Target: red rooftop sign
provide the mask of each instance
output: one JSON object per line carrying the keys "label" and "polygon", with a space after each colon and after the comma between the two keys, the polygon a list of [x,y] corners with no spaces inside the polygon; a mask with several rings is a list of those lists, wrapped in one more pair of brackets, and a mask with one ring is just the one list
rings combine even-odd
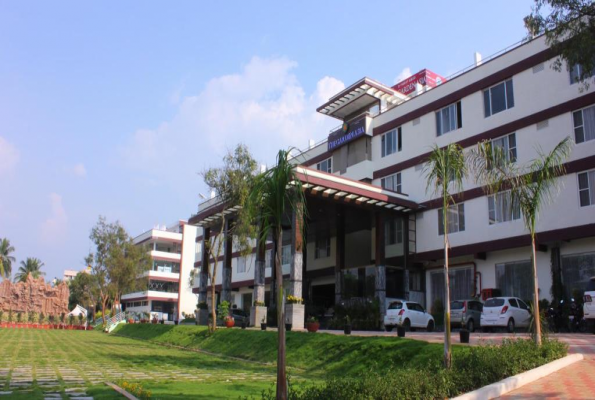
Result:
{"label": "red rooftop sign", "polygon": [[392,87],[394,89],[405,95],[409,95],[411,93],[415,91],[416,85],[418,83],[423,86],[428,86],[432,88],[437,86],[440,84],[445,82],[447,80],[445,78],[427,69],[424,69],[406,79],[398,83]]}

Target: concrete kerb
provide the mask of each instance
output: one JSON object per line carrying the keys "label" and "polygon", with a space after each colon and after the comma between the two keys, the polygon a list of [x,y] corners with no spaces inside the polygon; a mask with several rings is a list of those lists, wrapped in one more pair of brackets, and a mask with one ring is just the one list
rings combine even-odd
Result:
{"label": "concrete kerb", "polygon": [[531,370],[525,372],[508,378],[454,398],[453,400],[469,400],[492,399],[496,398],[549,375],[576,362],[583,360],[584,358],[582,354],[573,354]]}

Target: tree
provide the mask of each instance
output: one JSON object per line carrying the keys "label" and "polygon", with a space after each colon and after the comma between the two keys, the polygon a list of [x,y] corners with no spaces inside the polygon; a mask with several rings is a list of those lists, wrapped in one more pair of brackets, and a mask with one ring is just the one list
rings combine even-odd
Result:
{"label": "tree", "polygon": [[253,216],[257,215],[261,222],[260,240],[265,241],[271,232],[277,249],[275,256],[275,267],[277,299],[278,350],[277,367],[277,388],[276,393],[277,399],[287,399],[286,359],[285,336],[285,314],[283,304],[283,279],[281,254],[282,238],[283,234],[282,225],[285,213],[296,213],[298,221],[304,221],[305,211],[305,200],[301,181],[298,177],[294,166],[289,162],[291,150],[287,151],[280,150],[277,156],[277,162],[275,167],[258,176],[255,184],[250,195],[247,209],[251,211]]}
{"label": "tree", "polygon": [[0,242],[0,276],[6,279],[9,279],[12,273],[12,263],[16,262],[16,260],[13,256],[9,255],[14,252],[15,248],[10,245],[10,241],[6,238],[3,238]]}
{"label": "tree", "polygon": [[[69,299],[69,309],[73,309],[78,304],[88,307],[93,306],[97,303],[96,285],[94,283],[94,276],[88,273],[78,273],[69,283],[70,294]],[[89,308],[89,315],[93,315],[91,310]]]}
{"label": "tree", "polygon": [[569,68],[576,65],[582,66],[578,71],[578,81],[583,83],[584,89],[589,87],[588,79],[592,76],[595,69],[595,3],[591,0],[535,0],[535,5],[531,14],[524,18],[525,25],[531,37],[541,33],[545,34],[547,43],[558,56],[553,65],[554,69],[558,71],[562,70],[563,60]]}
{"label": "tree", "polygon": [[255,237],[255,231],[249,214],[244,206],[251,189],[257,169],[257,164],[245,145],[239,144],[233,152],[228,152],[224,159],[223,167],[211,168],[201,173],[205,182],[215,193],[220,203],[231,206],[239,206],[232,224],[228,224],[226,233],[226,215],[222,212],[216,215],[215,230],[206,242],[204,251],[208,252],[207,263],[208,279],[211,286],[211,321],[209,327],[210,332],[216,331],[216,292],[217,264],[222,252],[224,242],[226,237],[232,240],[243,256],[251,252],[250,239]]}
{"label": "tree", "polygon": [[85,258],[85,262],[91,267],[93,289],[101,305],[103,319],[105,322],[106,308],[110,301],[114,304],[118,304],[121,296],[125,291],[132,291],[139,288],[146,287],[146,279],[141,278],[142,273],[150,269],[150,261],[147,254],[140,247],[136,247],[131,238],[119,222],[108,223],[105,217],[100,216],[98,221],[91,231],[90,238],[96,247],[96,251]]}
{"label": "tree", "polygon": [[35,280],[42,276],[45,276],[45,272],[42,272],[41,269],[44,265],[42,261],[36,258],[28,258],[24,261],[21,261],[21,263],[17,273],[15,276],[15,282],[25,282],[30,273]]}
{"label": "tree", "polygon": [[450,368],[451,364],[451,342],[450,319],[450,298],[449,275],[449,243],[448,239],[449,227],[449,209],[457,204],[456,203],[452,194],[461,191],[463,186],[463,180],[467,174],[467,166],[462,147],[458,144],[452,143],[442,149],[435,145],[425,165],[425,171],[427,183],[426,191],[430,191],[436,196],[440,196],[442,203],[442,220],[444,243],[444,288],[445,296],[444,307],[445,311],[444,316],[444,364],[445,368]]}
{"label": "tree", "polygon": [[[564,161],[569,157],[573,142],[571,138],[567,137],[555,146],[551,152],[546,154],[537,146],[536,151],[539,156],[524,166],[519,166],[498,147],[493,147],[489,141],[482,142],[471,152],[472,166],[477,182],[484,186],[486,193],[493,194],[506,190],[510,190],[510,208],[518,203],[526,229],[530,231],[531,243],[531,255],[533,274],[533,309],[535,321],[539,321],[539,300],[536,253],[536,223],[541,210],[546,204],[551,203],[558,189],[558,177],[565,174]],[[534,337],[537,344],[541,345],[541,323],[535,323],[535,333]]]}

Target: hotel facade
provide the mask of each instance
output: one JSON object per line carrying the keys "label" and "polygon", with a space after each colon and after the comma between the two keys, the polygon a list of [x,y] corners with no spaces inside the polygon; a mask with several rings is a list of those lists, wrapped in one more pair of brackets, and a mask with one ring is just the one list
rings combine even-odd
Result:
{"label": "hotel facade", "polygon": [[184,319],[183,314],[194,315],[197,297],[192,292],[192,273],[200,246],[196,246],[196,239],[199,235],[201,229],[196,226],[190,225],[183,220],[169,226],[158,226],[134,238],[135,245],[145,247],[151,259],[151,268],[142,276],[148,278],[146,290],[130,293],[123,295],[121,301],[125,311],[137,313],[149,312],[152,319],[171,321],[180,321]]}
{"label": "hotel facade", "polygon": [[[582,291],[595,270],[595,91],[582,89],[575,79],[578,66],[559,72],[550,67],[556,55],[546,46],[544,36],[518,44],[490,58],[480,61],[448,80],[426,69],[391,88],[367,77],[357,81],[316,109],[339,124],[325,139],[293,157],[305,191],[308,215],[303,236],[295,216],[288,215],[281,252],[288,293],[325,308],[351,298],[378,298],[383,309],[388,299],[403,298],[417,301],[428,309],[437,300],[444,300],[443,231],[449,232],[451,300],[475,297],[490,289],[498,289],[502,295],[532,299],[530,238],[519,210],[509,206],[510,194],[506,192],[488,196],[472,177],[466,179],[456,205],[448,209],[448,227],[441,226],[441,200],[426,190],[425,161],[433,147],[457,143],[467,152],[484,139],[503,150],[509,159],[521,165],[554,148],[563,138],[570,137],[575,141],[570,158],[565,163],[565,174],[558,178],[560,190],[553,202],[542,209],[537,223],[539,298],[549,299]],[[230,245],[225,247],[216,288],[221,297],[254,314],[259,312],[253,302],[268,300],[273,250],[271,242],[249,257],[241,257]],[[213,199],[199,205],[198,213],[188,221],[205,229],[201,241],[207,240],[215,217],[223,214],[232,220],[234,209]],[[200,267],[207,262],[205,253],[195,264],[201,270],[193,291],[206,301],[206,271]],[[293,326],[303,326],[303,316],[297,316]],[[252,321],[258,324],[260,318],[253,315]]]}

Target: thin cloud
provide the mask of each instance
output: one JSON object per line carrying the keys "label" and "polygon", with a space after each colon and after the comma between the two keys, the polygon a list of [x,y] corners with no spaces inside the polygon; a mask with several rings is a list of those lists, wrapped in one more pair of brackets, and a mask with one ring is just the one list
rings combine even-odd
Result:
{"label": "thin cloud", "polygon": [[66,237],[68,221],[67,215],[62,203],[62,198],[59,194],[51,193],[49,197],[51,212],[49,217],[41,224],[41,239],[44,244],[54,244],[63,242]]}
{"label": "thin cloud", "polygon": [[0,135],[0,174],[8,173],[13,171],[20,158],[20,155],[16,147],[9,142]]}

